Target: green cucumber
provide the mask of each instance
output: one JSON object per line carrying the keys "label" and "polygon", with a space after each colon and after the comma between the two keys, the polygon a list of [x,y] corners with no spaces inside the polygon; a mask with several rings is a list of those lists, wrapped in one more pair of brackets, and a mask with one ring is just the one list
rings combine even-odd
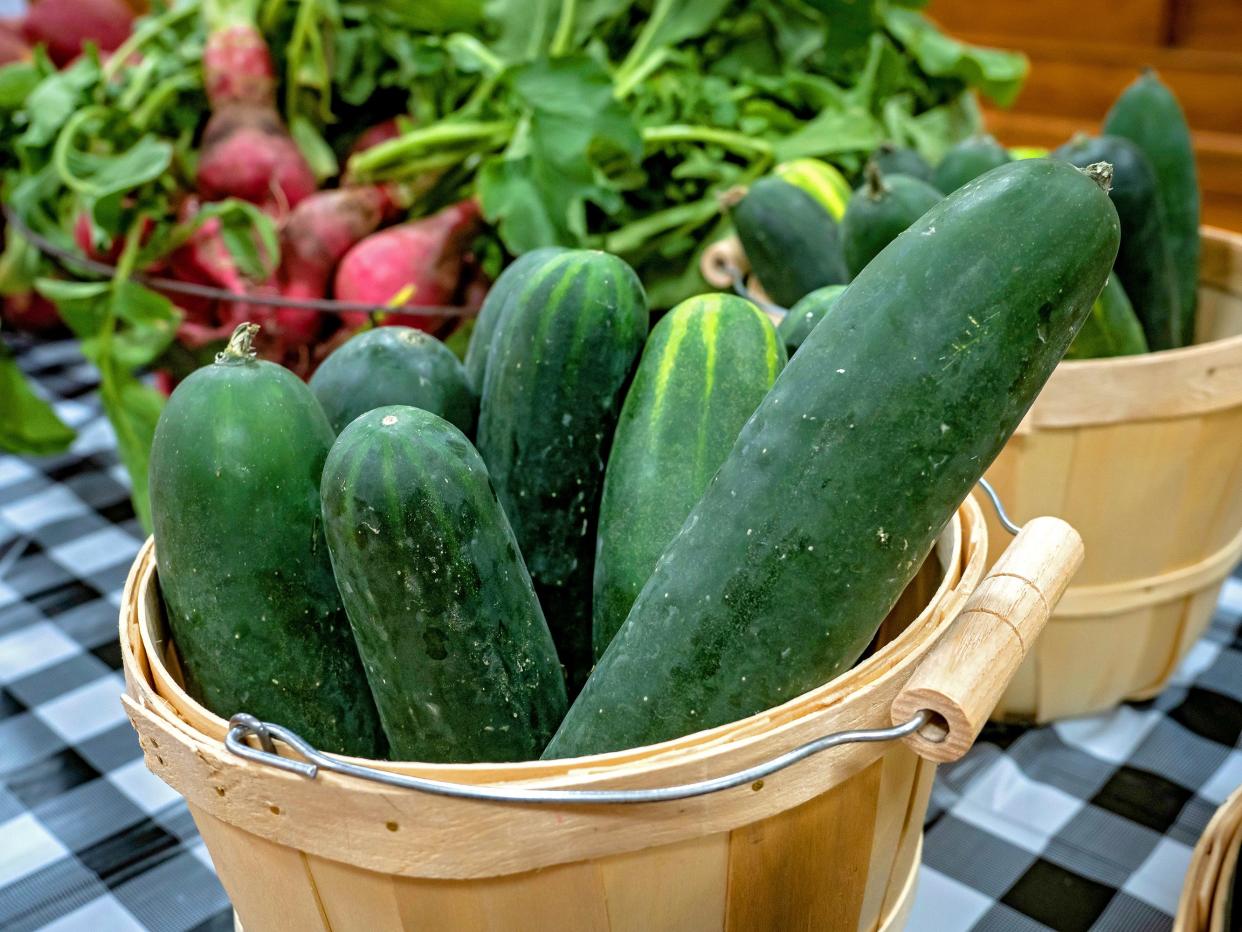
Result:
{"label": "green cucumber", "polygon": [[243,323],[215,363],[193,372],[173,393],[159,419],[152,444],[149,477],[161,590],[191,695],[224,719],[243,711],[290,728],[322,750],[372,758],[383,756],[384,742],[374,704],[333,576],[320,516],[319,479],[335,434],[307,385],[280,365],[255,359],[249,345],[258,327]]}
{"label": "green cucumber", "polygon": [[942,198],[941,193],[926,182],[904,175],[884,176],[874,161],[867,164],[864,184],[852,195],[841,225],[841,234],[845,259],[851,276],[856,276],[884,248]]}
{"label": "green cucumber", "polygon": [[620,415],[608,464],[601,503],[594,577],[594,654],[598,658],[620,626],[661,553],[678,530],[737,438],[738,432],[769,389],[786,360],[785,351],[768,317],[751,303],[735,296],[716,294],[690,298],[673,309],[653,328]]}
{"label": "green cucumber", "polygon": [[767,177],[756,182],[739,200],[732,198],[732,220],[751,267],[769,296],[778,304],[788,308],[814,289],[848,281],[837,224],[821,204],[803,190],[776,177]]}
{"label": "green cucumber", "polygon": [[1169,247],[1178,284],[1181,318],[1180,344],[1193,344],[1198,287],[1200,240],[1200,199],[1195,156],[1187,122],[1176,98],[1152,70],[1147,69],[1119,97],[1105,118],[1104,133],[1130,139],[1147,156],[1156,178],[1158,195],[1163,208]]}
{"label": "green cucumber", "polygon": [[930,183],[932,179],[932,168],[923,156],[914,149],[898,146],[892,143],[882,143],[872,154],[871,159],[885,175],[901,174]]}
{"label": "green cucumber", "polygon": [[1154,173],[1149,162],[1138,147],[1127,139],[1114,136],[1080,136],[1054,151],[1053,156],[1079,166],[1105,161],[1113,165],[1112,198],[1122,225],[1122,238],[1115,271],[1141,322],[1149,347],[1153,350],[1169,349],[1181,344],[1181,322],[1180,301],[1170,246]]}
{"label": "green cucumber", "polygon": [[1013,159],[1010,152],[999,144],[992,136],[986,134],[968,138],[952,146],[935,168],[931,183],[944,194],[951,193],[980,175]]}
{"label": "green cucumber", "polygon": [[608,449],[623,400],[623,391],[647,336],[649,314],[643,289],[633,270],[619,258],[599,251],[573,250],[552,257],[531,274],[511,300],[499,324],[488,363],[481,403],[478,446],[521,548],[567,675],[571,696],[583,684],[592,664],[592,583],[597,517]]}
{"label": "green cucumber", "polygon": [[389,406],[372,410],[352,422],[335,442],[324,466],[322,485],[323,520],[332,566],[394,758],[435,762],[519,761],[537,757],[565,712],[567,699],[555,648],[511,528],[490,485],[485,464],[460,430],[436,415],[412,406]]}
{"label": "green cucumber", "polygon": [[1066,354],[1066,359],[1102,358],[1147,353],[1148,347],[1140,322],[1116,275],[1110,275],[1108,281],[1092,306],[1091,311]]}
{"label": "green cucumber", "polygon": [[1003,165],[938,204],[863,271],[803,344],[745,427],[706,492],[662,556],[623,624],[543,756],[570,757],[654,743],[756,714],[829,681],[855,662],[957,508],[1003,445],[1064,353],[1111,269],[1120,234],[1116,213],[1103,189],[1107,165],[1085,173],[1049,159]]}
{"label": "green cucumber", "polygon": [[511,295],[519,289],[532,270],[538,268],[544,261],[564,251],[563,247],[551,246],[532,250],[515,259],[497,278],[490,288],[475,320],[466,352],[464,363],[469,382],[476,393],[481,393],[488,356],[496,328],[505,306]]}
{"label": "green cucumber", "polygon": [[785,347],[788,357],[792,357],[818,322],[826,315],[846,289],[845,285],[832,285],[813,291],[802,299],[789,310],[779,324],[777,331]]}
{"label": "green cucumber", "polygon": [[446,346],[434,337],[414,328],[393,325],[378,327],[358,333],[330,354],[311,377],[309,385],[328,417],[334,431],[339,432],[362,413],[391,404],[410,405],[444,417],[464,432],[473,432],[477,408],[477,397],[470,385],[463,365]]}

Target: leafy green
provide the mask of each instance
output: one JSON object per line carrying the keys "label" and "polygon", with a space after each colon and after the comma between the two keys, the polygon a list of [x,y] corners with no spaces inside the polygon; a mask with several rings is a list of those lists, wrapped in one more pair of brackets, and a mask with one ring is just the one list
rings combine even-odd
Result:
{"label": "leafy green", "polygon": [[75,431],[62,422],[50,404],[32,391],[9,351],[0,345],[0,450],[12,453],[39,455],[49,455],[65,451],[76,436]]}

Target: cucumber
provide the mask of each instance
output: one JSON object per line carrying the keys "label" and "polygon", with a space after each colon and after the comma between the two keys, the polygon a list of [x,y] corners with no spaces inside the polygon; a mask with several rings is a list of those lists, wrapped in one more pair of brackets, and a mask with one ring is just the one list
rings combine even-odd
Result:
{"label": "cucumber", "polygon": [[932,168],[923,156],[915,150],[890,143],[881,143],[870,158],[885,175],[901,174],[930,183],[932,179]]}
{"label": "cucumber", "polygon": [[829,311],[846,289],[845,285],[833,285],[819,289],[807,295],[789,310],[779,324],[777,331],[785,347],[788,356],[792,357],[814,327]]}
{"label": "cucumber", "polygon": [[224,719],[243,711],[290,728],[322,750],[373,758],[383,756],[384,742],[376,710],[332,574],[320,516],[319,479],[335,434],[310,390],[291,372],[273,363],[255,359],[250,344],[257,327],[243,323],[215,363],[193,372],[173,393],[159,419],[152,444],[149,475],[161,592],[192,696]]}
{"label": "cucumber", "polygon": [[852,195],[841,225],[841,234],[845,259],[851,276],[855,276],[884,248],[942,198],[941,193],[926,182],[904,175],[884,176],[875,162],[868,162],[864,184]]}
{"label": "cucumber", "polygon": [[362,413],[391,404],[410,405],[444,417],[464,432],[473,432],[477,409],[477,397],[470,385],[463,365],[446,346],[434,337],[414,328],[393,325],[378,327],[358,333],[330,354],[311,377],[309,384],[335,431],[339,432]]}
{"label": "cucumber", "polygon": [[649,314],[643,289],[633,270],[619,258],[599,251],[573,250],[554,256],[533,272],[512,299],[499,324],[487,368],[481,404],[478,446],[526,561],[568,679],[571,696],[583,684],[592,664],[592,579],[599,499],[603,484],[607,452],[623,399],[623,391],[647,336]]}
{"label": "cucumber", "polygon": [[514,292],[519,289],[531,271],[553,256],[565,251],[563,247],[551,246],[532,250],[515,259],[497,278],[489,290],[476,318],[467,348],[464,363],[468,381],[476,393],[481,393],[486,365],[495,331],[507,301]]}
{"label": "cucumber", "polygon": [[1009,151],[998,144],[992,136],[984,134],[966,139],[951,147],[934,170],[932,181],[935,187],[945,194],[951,193],[980,175],[1013,159]]}
{"label": "cucumber", "polygon": [[840,171],[830,164],[814,158],[799,158],[777,165],[773,172],[776,176],[801,189],[816,199],[835,220],[840,222],[851,194],[851,187]]}
{"label": "cucumber", "polygon": [[854,663],[956,509],[1008,438],[1065,351],[1109,273],[1120,236],[1117,215],[1102,187],[1107,165],[1085,173],[1053,160],[1029,160],[1001,166],[938,204],[863,271],[803,344],[745,427],[706,492],[662,556],[623,624],[543,756],[558,758],[651,744],[755,714],[827,682]]}
{"label": "cucumber", "polygon": [[751,267],[766,291],[776,303],[788,308],[813,290],[827,285],[847,282],[848,278],[836,222],[818,202],[803,190],[777,177],[759,179],[732,207],[732,220]]}
{"label": "cucumber", "polygon": [[460,430],[432,413],[406,405],[375,408],[352,422],[332,446],[322,477],[323,520],[332,566],[394,758],[434,762],[518,761],[537,757],[564,714],[567,700],[557,655],[510,525],[489,483],[485,464]]}
{"label": "cucumber", "polygon": [[1149,162],[1138,147],[1126,139],[1114,136],[1080,136],[1054,151],[1053,156],[1079,166],[1101,161],[1112,163],[1114,169],[1111,196],[1122,224],[1122,238],[1115,271],[1141,322],[1148,345],[1154,351],[1180,346],[1181,324],[1180,302],[1171,252],[1155,177]]}
{"label": "cucumber", "polygon": [[1193,344],[1199,271],[1200,233],[1200,199],[1195,156],[1188,126],[1176,98],[1151,69],[1147,69],[1121,94],[1105,118],[1104,133],[1129,139],[1144,153],[1155,173],[1157,193],[1163,209],[1170,252],[1178,285],[1181,319],[1180,344]]}
{"label": "cucumber", "polygon": [[610,454],[601,503],[594,580],[593,652],[599,657],[623,621],[664,548],[678,530],[737,438],[738,432],[764,396],[787,359],[785,351],[768,317],[750,302],[734,296],[715,294],[687,299],[667,314],[652,331],[623,407]]}
{"label": "cucumber", "polygon": [[1116,275],[1110,275],[1108,281],[1093,304],[1092,309],[1066,354],[1067,359],[1101,358],[1146,353],[1148,349],[1141,325]]}

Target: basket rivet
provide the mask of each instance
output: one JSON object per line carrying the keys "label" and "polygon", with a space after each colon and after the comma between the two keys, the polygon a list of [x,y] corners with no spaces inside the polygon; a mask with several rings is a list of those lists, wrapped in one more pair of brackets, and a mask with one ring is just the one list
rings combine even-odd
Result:
{"label": "basket rivet", "polygon": [[391,832],[396,832],[399,828],[398,823],[391,821],[387,821],[386,826],[387,830]]}
{"label": "basket rivet", "polygon": [[755,781],[752,785],[752,790],[757,792],[761,790],[764,785],[764,781],[761,779]]}
{"label": "basket rivet", "polygon": [[216,786],[215,790],[220,797],[224,797],[226,792],[224,786]]}
{"label": "basket rivet", "polygon": [[275,805],[270,806],[270,810],[273,815],[280,815],[281,811],[279,807]]}

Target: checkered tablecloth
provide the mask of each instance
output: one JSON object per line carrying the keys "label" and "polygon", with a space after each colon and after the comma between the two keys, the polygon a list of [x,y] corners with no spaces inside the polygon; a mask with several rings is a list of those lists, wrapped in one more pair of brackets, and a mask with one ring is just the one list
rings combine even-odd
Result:
{"label": "checkered tablecloth", "polygon": [[[108,426],[99,412],[94,373],[69,343],[29,344],[4,336],[19,350],[19,360],[80,435],[70,454],[36,461],[0,455],[0,930],[231,930],[231,911],[180,797],[148,772],[118,699],[123,687],[116,636],[118,606],[125,574],[141,542]],[[1170,689],[1153,702],[1125,706],[1111,714],[1035,730],[993,729],[960,764],[941,769],[933,796],[912,929],[921,932],[967,930],[1117,930],[1123,932],[1169,929],[1192,847],[1216,807],[1242,779],[1242,641],[1242,581],[1228,582],[1210,633],[1194,648]]]}

